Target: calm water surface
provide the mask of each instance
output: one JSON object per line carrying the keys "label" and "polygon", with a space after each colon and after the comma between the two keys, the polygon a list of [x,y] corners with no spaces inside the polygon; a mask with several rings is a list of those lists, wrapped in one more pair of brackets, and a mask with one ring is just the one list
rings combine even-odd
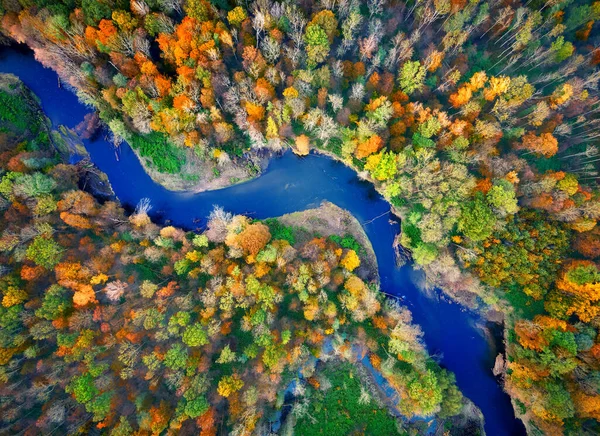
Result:
{"label": "calm water surface", "polygon": [[[444,367],[455,373],[460,390],[481,409],[485,417],[485,428],[488,435],[525,435],[523,425],[514,416],[509,397],[504,393],[491,372],[496,352],[476,324],[481,322],[478,316],[444,299],[425,297],[413,283],[418,274],[409,266],[398,269],[395,265],[392,243],[400,224],[388,214],[390,207],[370,184],[359,180],[352,170],[328,158],[315,155],[299,158],[289,152],[271,161],[268,168],[262,176],[252,181],[225,189],[197,194],[172,192],[153,182],[143,169],[135,155],[127,145],[122,146],[118,162],[112,147],[102,137],[91,141],[84,141],[93,162],[107,174],[117,196],[124,205],[134,207],[142,197],[151,198],[154,217],[161,220],[170,220],[173,224],[191,229],[204,225],[213,205],[219,205],[231,212],[262,219],[318,206],[323,200],[327,200],[351,212],[363,224],[383,214],[380,218],[363,225],[377,256],[382,288],[385,292],[399,296],[412,311],[414,322],[422,327],[429,352],[439,356]],[[91,109],[80,104],[74,94],[59,86],[56,74],[36,61],[29,50],[11,47],[0,49],[0,72],[16,74],[40,98],[44,110],[54,125],[76,126]]]}

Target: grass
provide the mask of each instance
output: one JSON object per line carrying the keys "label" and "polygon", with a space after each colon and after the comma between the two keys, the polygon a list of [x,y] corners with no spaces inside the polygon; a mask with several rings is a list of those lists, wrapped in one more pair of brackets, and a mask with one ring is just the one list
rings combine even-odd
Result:
{"label": "grass", "polygon": [[32,136],[37,136],[40,132],[40,122],[36,114],[32,112],[31,108],[21,93],[17,93],[13,94],[2,90],[0,93],[0,121],[11,125],[15,131],[22,132],[29,131]]}
{"label": "grass", "polygon": [[330,239],[342,247],[348,249],[352,249],[357,253],[365,256],[366,252],[364,248],[355,238],[355,237],[349,234],[347,234],[342,237],[337,235],[333,235],[329,236],[329,240]]}
{"label": "grass", "polygon": [[360,404],[361,385],[360,380],[353,365],[348,363],[329,365],[321,372],[332,384],[331,388],[325,393],[311,387],[312,398],[307,415],[299,418],[294,428],[294,434],[299,435],[325,435],[329,436],[364,435],[395,435],[399,434],[395,418],[391,416],[387,409],[378,406],[373,400],[368,404]]}
{"label": "grass", "polygon": [[284,225],[276,219],[270,218],[263,221],[268,226],[273,240],[285,240],[289,242],[293,246],[296,242],[296,231],[293,227]]}
{"label": "grass", "polygon": [[140,155],[149,159],[156,170],[163,173],[175,174],[179,172],[185,162],[183,151],[179,149],[169,141],[165,134],[154,132],[146,135],[132,134],[130,145],[140,153]]}

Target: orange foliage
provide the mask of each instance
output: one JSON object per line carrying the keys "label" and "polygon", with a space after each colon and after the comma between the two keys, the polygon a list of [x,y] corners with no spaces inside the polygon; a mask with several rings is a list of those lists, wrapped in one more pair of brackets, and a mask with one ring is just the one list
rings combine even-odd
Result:
{"label": "orange foliage", "polygon": [[534,153],[543,155],[548,158],[554,156],[558,150],[558,143],[555,137],[550,133],[543,133],[539,136],[536,136],[533,132],[528,132],[523,136],[522,141],[518,148],[522,148]]}
{"label": "orange foliage", "polygon": [[584,393],[578,390],[573,397],[574,404],[577,411],[582,417],[591,418],[598,420],[600,420],[600,396],[598,395],[591,396]]}
{"label": "orange foliage", "polygon": [[242,249],[248,254],[255,255],[268,243],[271,237],[268,226],[261,223],[256,223],[247,226],[238,236],[237,241]]}
{"label": "orange foliage", "polygon": [[42,266],[33,266],[24,265],[21,270],[20,275],[23,280],[32,281],[36,280],[44,274],[45,270]]}
{"label": "orange foliage", "polygon": [[469,102],[472,96],[472,91],[469,85],[463,85],[458,89],[456,93],[450,95],[449,101],[454,108],[457,108]]}
{"label": "orange foliage", "polygon": [[377,135],[373,135],[366,141],[359,143],[355,152],[356,158],[360,159],[364,158],[380,150],[383,146],[383,140]]}
{"label": "orange foliage", "polygon": [[85,217],[67,212],[61,212],[60,217],[65,223],[73,227],[81,229],[89,229],[93,227],[89,219]]}
{"label": "orange foliage", "polygon": [[265,101],[272,99],[275,94],[275,91],[272,85],[265,79],[261,77],[261,78],[257,79],[254,89],[256,95],[260,100]]}
{"label": "orange foliage", "polygon": [[215,425],[215,410],[211,407],[202,415],[197,419],[196,423],[202,430],[200,434],[202,436],[212,436],[216,435],[217,429]]}
{"label": "orange foliage", "polygon": [[82,307],[94,303],[98,303],[95,297],[95,293],[93,289],[90,285],[80,285],[76,291],[73,296],[73,301],[75,306]]}
{"label": "orange foliage", "polygon": [[168,94],[171,88],[171,81],[160,74],[159,74],[155,77],[154,81],[160,96],[164,96]]}
{"label": "orange foliage", "polygon": [[303,134],[298,136],[295,139],[295,144],[296,146],[294,150],[295,153],[302,156],[308,155],[310,150],[310,141],[309,137]]}
{"label": "orange foliage", "polygon": [[538,351],[542,351],[544,347],[548,345],[547,341],[541,336],[541,328],[532,322],[524,320],[519,320],[515,325],[515,331],[518,337],[519,343],[525,348]]}
{"label": "orange foliage", "polygon": [[180,94],[180,95],[175,96],[173,102],[173,107],[174,107],[179,110],[187,112],[191,111],[195,108],[195,104],[188,96],[184,94]]}
{"label": "orange foliage", "polygon": [[117,30],[112,21],[104,19],[99,22],[99,30],[97,33],[97,37],[100,42],[104,45],[108,45],[111,41],[113,37],[117,36]]}
{"label": "orange foliage", "polygon": [[246,101],[244,105],[248,115],[248,122],[254,122],[263,120],[265,114],[265,110],[263,106]]}
{"label": "orange foliage", "polygon": [[490,179],[488,178],[478,179],[475,189],[476,191],[480,191],[484,193],[487,193],[492,187],[492,183]]}

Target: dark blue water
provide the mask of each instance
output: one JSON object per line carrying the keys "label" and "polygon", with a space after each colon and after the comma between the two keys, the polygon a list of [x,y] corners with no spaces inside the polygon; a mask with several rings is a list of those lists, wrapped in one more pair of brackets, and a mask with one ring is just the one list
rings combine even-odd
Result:
{"label": "dark blue water", "polygon": [[[389,211],[389,206],[370,184],[360,181],[352,170],[328,158],[315,155],[300,158],[288,152],[279,158],[273,159],[265,173],[256,180],[221,190],[196,194],[170,192],[152,181],[128,146],[122,146],[118,162],[112,147],[102,137],[92,141],[84,141],[94,163],[107,174],[117,196],[124,205],[135,206],[141,198],[147,197],[151,199],[155,216],[190,229],[203,225],[214,204],[234,213],[248,215],[254,218],[267,218],[318,206],[324,199],[350,211],[362,224]],[[441,355],[441,365],[455,373],[460,390],[482,410],[486,421],[485,428],[488,435],[525,435],[523,425],[515,418],[509,399],[491,373],[496,353],[476,324],[481,321],[476,315],[442,299],[425,297],[413,283],[414,272],[410,266],[396,268],[392,244],[399,227],[397,220],[390,223],[390,215],[383,216],[364,226],[377,256],[382,290],[403,297],[404,303],[411,309],[415,322],[422,327],[429,353]],[[80,104],[75,95],[63,88],[59,88],[56,74],[35,61],[31,52],[25,49],[1,48],[0,53],[0,72],[16,74],[41,100],[44,111],[55,125],[61,124],[71,128],[79,123],[90,109]]]}

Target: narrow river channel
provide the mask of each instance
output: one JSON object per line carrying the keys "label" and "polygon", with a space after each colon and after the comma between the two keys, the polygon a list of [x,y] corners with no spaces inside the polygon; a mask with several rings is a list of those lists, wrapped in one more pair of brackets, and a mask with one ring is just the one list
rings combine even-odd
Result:
{"label": "narrow river channel", "polygon": [[[429,352],[440,357],[441,365],[454,372],[461,391],[479,407],[485,416],[485,430],[488,435],[525,435],[523,424],[515,418],[509,399],[491,372],[497,351],[480,327],[483,322],[477,315],[444,298],[426,296],[414,285],[420,275],[409,265],[396,268],[392,244],[400,223],[389,214],[389,206],[370,184],[359,180],[355,172],[341,164],[328,158],[312,154],[301,159],[290,152],[272,160],[263,175],[252,181],[221,190],[195,194],[172,192],[153,182],[143,169],[136,156],[126,144],[122,145],[118,162],[113,147],[101,137],[91,141],[84,141],[93,163],[107,174],[117,196],[124,205],[134,207],[141,198],[149,197],[153,206],[152,214],[159,221],[169,220],[172,224],[190,229],[203,226],[214,205],[218,205],[231,212],[262,219],[318,206],[325,199],[349,211],[362,223],[377,256],[382,290],[400,297],[413,314],[414,322],[421,326]],[[76,126],[91,109],[80,104],[74,94],[58,85],[57,75],[36,61],[31,50],[4,46],[0,51],[0,72],[16,74],[40,99],[44,110],[54,125]]]}

